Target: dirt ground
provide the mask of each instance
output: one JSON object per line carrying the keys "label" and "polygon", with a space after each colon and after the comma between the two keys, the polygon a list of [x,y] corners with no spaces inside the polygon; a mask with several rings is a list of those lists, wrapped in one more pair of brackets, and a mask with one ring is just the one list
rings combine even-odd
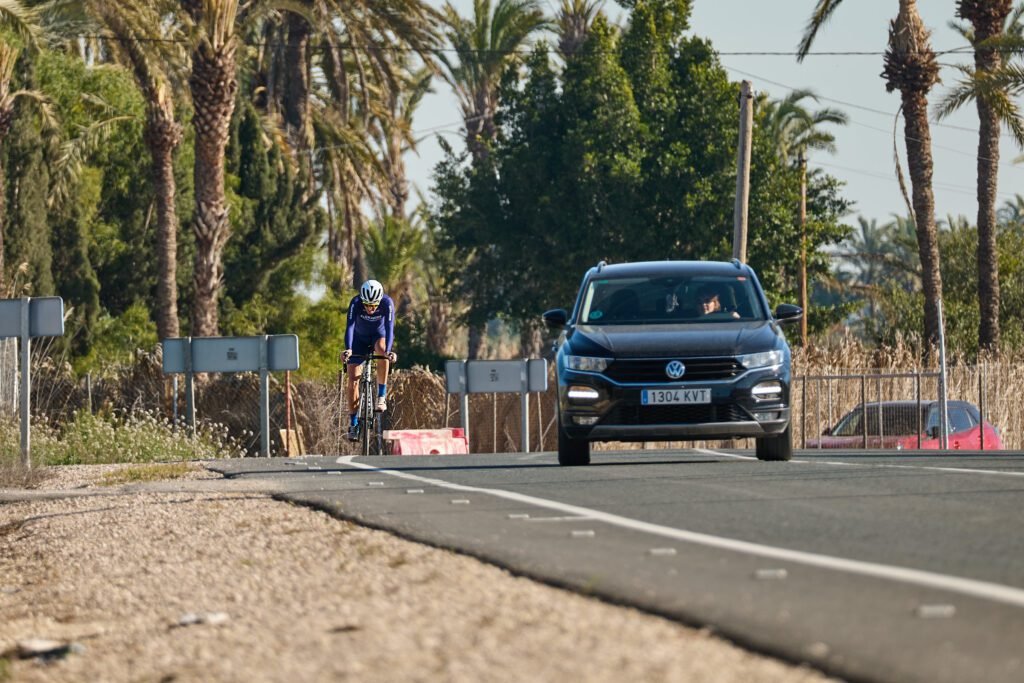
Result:
{"label": "dirt ground", "polygon": [[[610,681],[820,681],[822,674],[749,653],[709,633],[530,581],[467,557],[410,542],[273,499],[256,484],[223,479],[195,464],[166,472],[173,480],[145,481],[137,466],[124,476],[125,465],[51,468],[38,488],[0,490],[0,681]],[[50,639],[50,655],[28,654],[32,639]]]}

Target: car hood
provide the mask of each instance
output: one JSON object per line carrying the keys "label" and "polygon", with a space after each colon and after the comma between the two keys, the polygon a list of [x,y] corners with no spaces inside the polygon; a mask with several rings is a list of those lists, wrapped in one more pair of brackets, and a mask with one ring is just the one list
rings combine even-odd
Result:
{"label": "car hood", "polygon": [[732,322],[699,324],[659,325],[609,325],[603,326],[581,325],[572,330],[567,339],[574,355],[604,355],[638,357],[707,356],[734,355],[761,352],[777,348],[780,335],[770,321],[745,323]]}

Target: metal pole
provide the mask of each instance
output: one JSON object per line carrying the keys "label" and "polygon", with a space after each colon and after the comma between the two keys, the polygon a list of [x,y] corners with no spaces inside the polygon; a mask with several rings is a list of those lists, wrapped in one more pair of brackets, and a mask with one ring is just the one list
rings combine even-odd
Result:
{"label": "metal pole", "polygon": [[921,372],[919,368],[916,375],[915,390],[917,405],[917,449],[920,450],[921,446],[923,425],[921,383]]}
{"label": "metal pole", "polygon": [[883,445],[884,434],[883,421],[882,392],[882,380],[879,368],[879,373],[876,379],[876,393],[878,402],[877,411],[878,418],[879,444],[880,449]]}
{"label": "metal pole", "polygon": [[30,370],[31,351],[30,332],[30,298],[26,297],[21,299],[21,328],[20,332],[21,344],[21,376],[20,425],[21,432],[20,439],[22,465],[27,468],[31,466],[30,449],[31,445],[30,434],[31,375]]}
{"label": "metal pole", "polygon": [[189,428],[189,433],[193,439],[196,435],[195,398],[194,375],[192,368],[192,338],[188,336],[185,340],[185,351],[184,355],[185,363],[185,377],[186,417]]}
{"label": "metal pole", "polygon": [[742,262],[746,262],[747,227],[750,185],[750,171],[753,117],[753,95],[750,81],[741,81],[739,100],[740,119],[739,124],[739,136],[737,154],[737,173],[734,217],[733,257]]}
{"label": "metal pole", "polygon": [[799,217],[801,240],[800,248],[801,266],[799,289],[800,304],[804,312],[800,319],[801,331],[801,345],[806,350],[808,346],[808,330],[809,298],[807,278],[807,220],[806,209],[807,187],[807,162],[804,149],[800,149],[798,159],[801,176]]}
{"label": "metal pole", "polygon": [[285,446],[286,456],[292,456],[292,440],[291,417],[291,402],[290,371],[285,371],[285,390],[286,434],[287,442]]}
{"label": "metal pole", "polygon": [[521,427],[522,431],[521,442],[522,451],[525,453],[530,453],[529,424],[529,415],[528,366],[528,362],[524,360],[521,366]]}
{"label": "metal pole", "polygon": [[467,440],[467,450],[472,454],[472,448],[470,439],[469,420],[469,396],[468,392],[464,390],[461,395],[461,405],[460,403],[461,421],[464,435]]}
{"label": "metal pole", "polygon": [[801,448],[806,448],[807,399],[807,377],[805,373],[800,380],[802,380],[801,403]]}
{"label": "metal pole", "polygon": [[177,375],[174,375],[172,380],[173,388],[172,404],[173,418],[173,428],[176,432],[178,428],[178,400],[179,380]]}
{"label": "metal pole", "polygon": [[867,420],[868,408],[866,402],[866,375],[863,374],[860,376],[861,380],[861,393],[862,429],[862,445],[865,450],[867,450]]}
{"label": "metal pole", "polygon": [[979,395],[980,431],[980,449],[985,450],[985,361],[978,364]]}
{"label": "metal pole", "polygon": [[260,342],[259,358],[260,364],[260,418],[261,440],[261,455],[270,458],[269,394],[268,348],[268,336],[264,334]]}
{"label": "metal pole", "polygon": [[87,410],[91,415],[93,411],[92,390],[92,386],[91,373],[87,373],[86,376],[87,400]]}
{"label": "metal pole", "polygon": [[943,450],[948,448],[948,416],[947,393],[947,370],[945,348],[944,321],[943,308],[941,298],[937,303],[939,323],[940,365],[940,417],[941,421],[940,430],[940,446]]}
{"label": "metal pole", "polygon": [[497,394],[492,392],[492,453],[497,453],[497,436],[498,432],[497,427]]}

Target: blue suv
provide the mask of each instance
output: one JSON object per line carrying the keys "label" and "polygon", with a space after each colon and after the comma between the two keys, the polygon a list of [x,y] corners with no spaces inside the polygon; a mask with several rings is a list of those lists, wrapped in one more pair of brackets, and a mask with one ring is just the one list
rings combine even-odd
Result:
{"label": "blue suv", "polygon": [[791,355],[781,325],[798,321],[804,312],[797,305],[780,304],[773,313],[753,269],[735,260],[728,262],[680,261],[643,262],[609,265],[602,262],[585,273],[572,313],[562,309],[549,310],[542,316],[548,326],[562,330],[557,343],[558,402],[558,457],[561,465],[585,465],[590,463],[590,442],[598,441],[698,440],[755,437],[757,457],[762,460],[789,460],[793,451],[790,418]]}

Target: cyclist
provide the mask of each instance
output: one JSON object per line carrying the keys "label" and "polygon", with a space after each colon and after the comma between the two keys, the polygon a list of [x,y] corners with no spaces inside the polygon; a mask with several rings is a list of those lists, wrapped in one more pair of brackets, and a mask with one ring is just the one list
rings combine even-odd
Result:
{"label": "cyclist", "polygon": [[391,350],[394,337],[394,316],[395,308],[393,300],[385,294],[382,284],[376,280],[370,279],[363,283],[358,294],[351,300],[348,311],[345,339],[346,347],[342,353],[342,360],[348,364],[348,371],[346,375],[346,393],[350,408],[350,440],[358,440],[358,415],[359,395],[358,380],[362,372],[366,354],[388,355],[388,360],[379,360],[376,365],[378,389],[376,411],[382,412],[387,410],[386,395],[388,374],[390,363],[395,361],[396,356]]}

